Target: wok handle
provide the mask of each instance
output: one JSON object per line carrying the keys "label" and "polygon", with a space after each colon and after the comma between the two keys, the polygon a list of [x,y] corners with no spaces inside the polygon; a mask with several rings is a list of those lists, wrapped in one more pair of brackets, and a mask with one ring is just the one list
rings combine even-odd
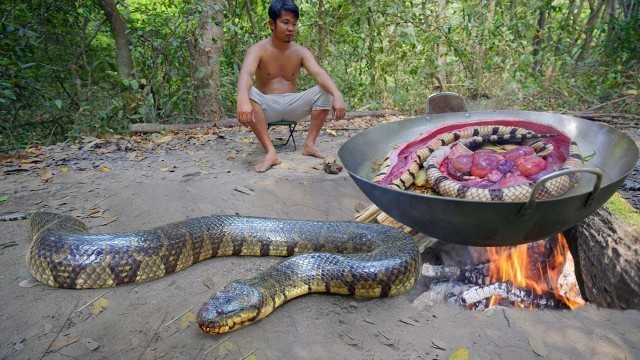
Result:
{"label": "wok handle", "polygon": [[600,190],[603,176],[602,170],[597,168],[579,168],[575,169],[567,169],[558,171],[545,176],[538,180],[533,188],[530,196],[526,204],[520,209],[520,217],[526,218],[534,211],[536,204],[536,196],[544,184],[548,181],[554,178],[574,173],[583,172],[594,174],[596,178],[593,189],[586,202],[584,207],[590,206],[599,191]]}

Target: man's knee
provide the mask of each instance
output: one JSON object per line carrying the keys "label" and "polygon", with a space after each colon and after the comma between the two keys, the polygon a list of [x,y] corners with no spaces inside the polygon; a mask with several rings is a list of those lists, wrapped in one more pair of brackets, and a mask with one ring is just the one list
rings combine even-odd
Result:
{"label": "man's knee", "polygon": [[318,95],[316,96],[312,106],[312,111],[319,110],[327,110],[331,109],[332,104],[333,100],[332,96],[318,85],[316,85]]}

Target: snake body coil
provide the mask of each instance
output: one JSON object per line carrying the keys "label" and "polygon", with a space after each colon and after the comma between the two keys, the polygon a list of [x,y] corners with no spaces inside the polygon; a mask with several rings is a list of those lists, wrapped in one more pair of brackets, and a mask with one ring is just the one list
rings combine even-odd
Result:
{"label": "snake body coil", "polygon": [[411,289],[419,276],[420,256],[417,247],[409,235],[399,230],[378,224],[350,222],[329,222],[275,219],[233,216],[213,216],[190,219],[158,227],[126,233],[90,234],[86,225],[74,217],[55,213],[37,212],[29,217],[32,242],[27,257],[28,267],[36,279],[49,286],[80,289],[106,287],[158,278],[183,269],[197,262],[217,256],[241,255],[262,256],[291,256],[251,279],[232,282],[206,302],[198,314],[199,327],[205,332],[220,333],[236,329],[263,318],[284,302],[301,295],[313,292],[326,292],[364,297],[382,297],[398,295]]}
{"label": "snake body coil", "polygon": [[[502,142],[523,143],[532,146],[540,156],[548,154],[552,149],[552,145],[544,143],[543,138],[555,136],[555,134],[538,134],[525,128],[514,126],[484,125],[485,126],[468,127],[439,135],[416,152],[414,160],[407,169],[387,186],[400,190],[408,189],[413,183],[418,172],[423,166],[426,170],[427,182],[440,194],[449,197],[482,201],[527,201],[531,195],[535,183],[531,182],[497,189],[487,189],[471,187],[462,182],[454,180],[442,172],[432,156],[438,149],[460,142],[467,145],[488,142]],[[545,183],[536,198],[538,200],[557,197],[569,190],[577,182],[578,174],[571,174],[555,178]],[[581,168],[583,164],[583,158],[580,150],[576,142],[572,141],[569,146],[567,159],[558,170]],[[391,167],[389,154],[383,161],[379,172],[372,181],[378,183],[387,177]]]}

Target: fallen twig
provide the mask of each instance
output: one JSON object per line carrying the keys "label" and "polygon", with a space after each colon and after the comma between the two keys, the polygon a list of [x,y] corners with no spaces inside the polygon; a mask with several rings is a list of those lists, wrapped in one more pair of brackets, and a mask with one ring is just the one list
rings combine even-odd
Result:
{"label": "fallen twig", "polygon": [[591,111],[605,106],[610,105],[617,102],[631,98],[635,96],[636,95],[629,95],[627,96],[609,101],[592,107],[585,110],[586,111]]}
{"label": "fallen twig", "polygon": [[254,353],[257,349],[252,350],[250,353],[249,353],[240,359],[243,360],[247,358]]}
{"label": "fallen twig", "polygon": [[138,360],[141,359],[144,354],[147,350],[150,344],[153,340],[157,334],[165,318],[166,318],[167,312],[165,312],[165,313],[156,327],[154,332],[149,339],[143,350],[140,354],[138,358]]}
{"label": "fallen twig", "polygon": [[229,339],[229,336],[228,336],[224,338],[224,339],[217,343],[212,347],[203,353],[203,355],[205,355],[223,343]]}
{"label": "fallen twig", "polygon": [[163,325],[163,326],[167,326],[169,325],[193,309],[193,307],[191,307],[170,321]]}
{"label": "fallen twig", "polygon": [[84,309],[88,306],[90,305],[105,295],[109,290],[105,291],[100,295],[94,299],[87,303],[79,309],[76,311],[78,312],[82,311]]}
{"label": "fallen twig", "polygon": [[40,357],[41,360],[49,351],[49,350],[55,341],[61,333],[64,327],[65,326],[78,303],[80,298],[76,298],[76,301],[69,311],[64,321],[61,325],[55,336],[51,341],[43,353]]}

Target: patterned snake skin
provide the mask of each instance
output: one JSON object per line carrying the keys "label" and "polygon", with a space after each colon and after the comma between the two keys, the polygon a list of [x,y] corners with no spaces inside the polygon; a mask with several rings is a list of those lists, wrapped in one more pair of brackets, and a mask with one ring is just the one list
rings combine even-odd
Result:
{"label": "patterned snake skin", "polygon": [[[527,201],[531,195],[535,182],[516,185],[498,189],[486,189],[470,187],[461,182],[455,181],[440,171],[431,155],[439,149],[459,141],[466,145],[478,145],[484,142],[509,142],[518,143],[522,142],[533,147],[539,157],[548,154],[553,150],[552,144],[543,141],[542,138],[556,136],[552,134],[537,134],[528,129],[512,126],[496,126],[489,125],[463,129],[459,131],[445,133],[440,135],[431,141],[423,148],[417,151],[415,160],[405,172],[392,182],[389,186],[401,190],[409,188],[413,183],[420,168],[426,167],[427,181],[441,195],[450,197],[483,201]],[[535,198],[539,200],[556,197],[565,193],[577,180],[578,174],[571,174],[552,179],[546,182]],[[569,155],[566,160],[558,170],[578,168],[583,167],[583,157],[577,144],[572,140],[569,149]],[[383,162],[379,172],[372,181],[377,183],[386,176],[390,168],[390,160],[388,155]]]}
{"label": "patterned snake skin", "polygon": [[402,294],[413,287],[419,275],[421,265],[418,248],[409,235],[397,229],[373,223],[304,221],[232,216],[213,216],[191,219],[153,228],[128,233],[90,234],[86,225],[72,216],[46,212],[34,212],[29,218],[32,242],[27,257],[28,268],[36,279],[49,286],[81,289],[106,287],[158,278],[183,269],[195,263],[212,257],[235,255],[270,256],[290,256],[252,279],[233,281],[211,297],[200,310],[197,321],[202,330],[209,333],[221,333],[237,329],[265,317],[281,304],[293,298],[312,292],[325,292],[363,297],[384,297]]}

